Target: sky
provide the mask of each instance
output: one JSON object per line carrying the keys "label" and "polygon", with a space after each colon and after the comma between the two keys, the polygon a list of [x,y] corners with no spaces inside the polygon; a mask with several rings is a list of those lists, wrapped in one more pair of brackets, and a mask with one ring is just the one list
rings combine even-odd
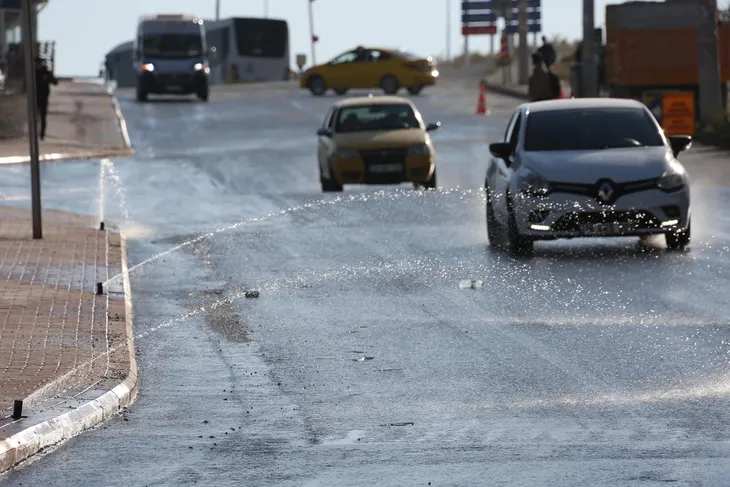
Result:
{"label": "sky", "polygon": [[[321,39],[316,47],[316,62],[324,62],[360,44],[401,48],[426,56],[444,56],[447,48],[447,5],[451,8],[451,30],[450,43],[452,56],[463,53],[464,38],[460,35],[460,0],[372,0],[357,2],[350,0],[315,0],[313,4],[315,33]],[[39,41],[56,41],[56,74],[63,76],[84,76],[98,74],[104,55],[118,44],[133,39],[139,15],[161,13],[191,13],[206,19],[213,19],[215,15],[215,0],[50,0],[48,6],[39,14]],[[291,60],[293,70],[296,53],[306,53],[309,65],[311,61],[307,0],[221,0],[221,18],[240,16],[264,17],[267,2],[269,17],[287,20],[289,25]],[[548,36],[557,34],[570,39],[582,37],[582,0],[543,0],[542,28]],[[469,39],[470,51],[489,52],[489,36],[476,36]],[[596,26],[603,26],[606,3],[622,3],[623,0],[595,0]]]}

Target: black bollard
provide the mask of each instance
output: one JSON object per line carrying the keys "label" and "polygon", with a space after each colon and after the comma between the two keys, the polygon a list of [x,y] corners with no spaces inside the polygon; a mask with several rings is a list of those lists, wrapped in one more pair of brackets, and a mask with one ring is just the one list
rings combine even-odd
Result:
{"label": "black bollard", "polygon": [[102,222],[100,222],[100,226],[99,230],[101,231],[104,231],[105,229],[105,224],[102,220]]}
{"label": "black bollard", "polygon": [[97,282],[96,285],[96,295],[103,295],[104,293],[103,283],[99,282]]}
{"label": "black bollard", "polygon": [[21,419],[22,417],[22,413],[23,401],[21,400],[14,400],[14,405],[12,419]]}

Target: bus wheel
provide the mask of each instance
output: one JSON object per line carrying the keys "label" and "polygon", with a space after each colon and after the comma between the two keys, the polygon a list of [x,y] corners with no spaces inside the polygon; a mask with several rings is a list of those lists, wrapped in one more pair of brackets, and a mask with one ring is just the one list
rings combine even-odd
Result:
{"label": "bus wheel", "polygon": [[323,79],[319,76],[313,76],[309,81],[308,86],[313,95],[320,96],[324,95],[327,89],[326,85]]}

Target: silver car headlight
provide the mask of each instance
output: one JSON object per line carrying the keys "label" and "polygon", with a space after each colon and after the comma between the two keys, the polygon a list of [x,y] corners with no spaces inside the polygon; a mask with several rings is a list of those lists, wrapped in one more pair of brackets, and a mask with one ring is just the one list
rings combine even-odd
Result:
{"label": "silver car headlight", "polygon": [[351,159],[358,158],[359,156],[359,151],[352,149],[339,149],[335,152],[335,156],[340,159]]}
{"label": "silver car headlight", "polygon": [[421,145],[414,146],[409,148],[408,154],[410,155],[417,156],[426,156],[430,154],[430,150],[427,144],[419,144]]}
{"label": "silver car headlight", "polygon": [[523,193],[535,196],[544,196],[548,194],[550,190],[550,184],[548,180],[534,171],[529,169],[524,169],[519,180],[519,190]]}
{"label": "silver car headlight", "polygon": [[659,180],[658,185],[659,188],[665,191],[675,191],[684,187],[686,179],[686,173],[681,167],[675,164],[670,164],[669,168],[663,173]]}

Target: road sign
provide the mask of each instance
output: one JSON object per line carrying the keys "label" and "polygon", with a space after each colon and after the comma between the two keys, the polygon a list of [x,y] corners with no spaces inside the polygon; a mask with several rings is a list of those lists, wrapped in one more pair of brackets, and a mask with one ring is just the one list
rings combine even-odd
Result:
{"label": "road sign", "polygon": [[21,0],[0,0],[0,9],[2,9],[19,10],[21,7]]}
{"label": "road sign", "polygon": [[492,10],[494,1],[490,0],[485,1],[462,1],[462,11],[485,10]]}
{"label": "road sign", "polygon": [[695,105],[694,92],[673,92],[671,93],[665,93],[662,98],[662,111],[663,121],[662,125],[666,135],[694,135],[695,129]]}
{"label": "road sign", "polygon": [[306,65],[306,54],[297,54],[296,57],[296,61],[297,65],[300,70]]}
{"label": "road sign", "polygon": [[481,26],[467,25],[462,25],[462,36],[479,35],[495,35],[497,32],[497,25],[485,25]]}
{"label": "road sign", "polygon": [[[504,32],[508,34],[517,34],[519,31],[519,24],[517,21],[513,21],[505,26]],[[533,33],[538,33],[542,31],[540,22],[534,22],[528,24],[528,32]]]}
{"label": "road sign", "polygon": [[496,14],[490,12],[488,13],[466,13],[462,14],[462,24],[487,23],[494,23],[498,20]]}
{"label": "road sign", "polygon": [[495,35],[497,31],[496,21],[498,17],[492,9],[494,4],[493,0],[467,1],[462,1],[462,35],[466,36],[477,35]]}

